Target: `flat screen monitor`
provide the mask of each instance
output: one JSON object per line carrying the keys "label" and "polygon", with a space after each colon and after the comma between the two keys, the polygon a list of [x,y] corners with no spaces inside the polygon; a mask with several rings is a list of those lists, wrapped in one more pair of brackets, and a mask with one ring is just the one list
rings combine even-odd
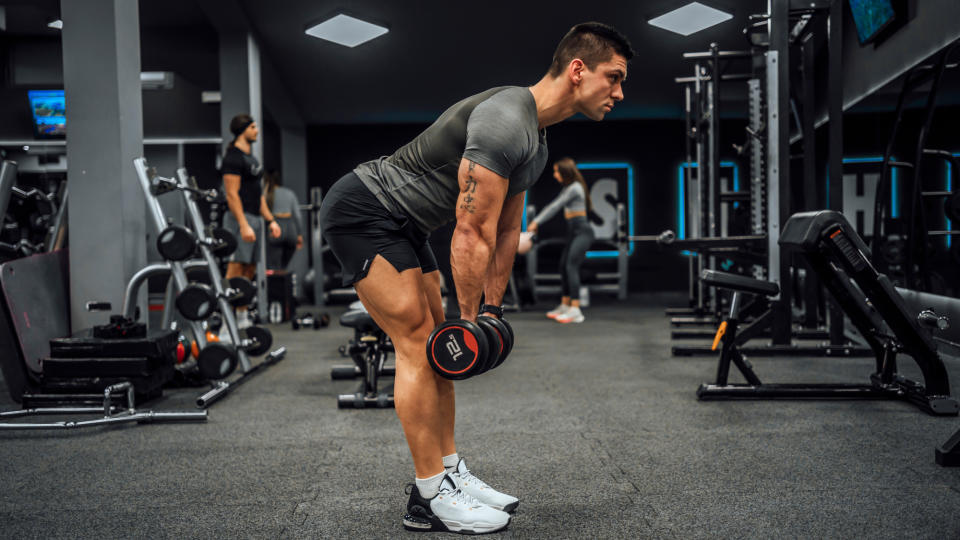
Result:
{"label": "flat screen monitor", "polygon": [[881,31],[894,21],[896,14],[891,0],[849,0],[852,15],[857,31],[859,41],[862,46],[875,39]]}
{"label": "flat screen monitor", "polygon": [[66,133],[65,99],[63,90],[29,90],[28,94],[35,134],[39,138],[64,138]]}

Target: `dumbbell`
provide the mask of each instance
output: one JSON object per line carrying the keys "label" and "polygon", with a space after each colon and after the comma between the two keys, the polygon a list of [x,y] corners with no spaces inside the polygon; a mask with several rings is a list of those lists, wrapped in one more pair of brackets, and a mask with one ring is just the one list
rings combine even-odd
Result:
{"label": "dumbbell", "polygon": [[[208,318],[217,308],[217,296],[212,287],[201,283],[191,283],[178,294],[175,300],[175,304],[179,312],[186,318],[192,320],[202,320]],[[256,296],[256,288],[251,281],[241,276],[235,276],[228,280],[224,292],[224,296],[233,307],[248,306]]]}
{"label": "dumbbell", "polygon": [[183,261],[194,256],[198,243],[210,247],[214,255],[221,258],[230,256],[237,248],[237,241],[235,236],[228,230],[221,228],[211,228],[208,232],[210,237],[199,241],[191,230],[179,225],[169,225],[157,236],[156,245],[158,251],[165,260],[174,261]]}
{"label": "dumbbell", "polygon": [[253,326],[240,331],[241,336],[240,343],[235,346],[223,343],[211,338],[212,334],[208,333],[208,344],[197,354],[197,366],[199,371],[204,378],[214,380],[227,377],[235,370],[238,362],[237,349],[243,350],[251,356],[259,356],[265,354],[270,348],[272,344],[272,333],[266,328]]}
{"label": "dumbbell", "polygon": [[314,317],[310,312],[308,312],[298,318],[296,317],[291,320],[291,325],[293,330],[298,330],[302,327],[308,327],[312,326],[315,330],[329,325],[330,318],[327,313],[321,313],[318,317]]}
{"label": "dumbbell", "polygon": [[427,341],[427,352],[428,362],[434,371],[443,377],[453,380],[462,380],[485,372],[502,364],[512,349],[514,338],[512,329],[506,321],[481,314],[475,323],[462,319],[457,319],[444,322],[434,329]]}

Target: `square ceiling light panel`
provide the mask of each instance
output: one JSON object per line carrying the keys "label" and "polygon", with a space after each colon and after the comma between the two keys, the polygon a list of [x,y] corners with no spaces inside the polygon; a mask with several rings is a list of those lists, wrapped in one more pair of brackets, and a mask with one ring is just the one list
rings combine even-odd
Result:
{"label": "square ceiling light panel", "polygon": [[330,41],[348,47],[354,47],[378,37],[388,32],[387,28],[374,24],[343,14],[339,14],[325,21],[315,25],[305,31],[307,35]]}
{"label": "square ceiling light panel", "polygon": [[733,15],[702,4],[698,2],[692,2],[684,6],[648,21],[652,25],[686,36],[731,19]]}

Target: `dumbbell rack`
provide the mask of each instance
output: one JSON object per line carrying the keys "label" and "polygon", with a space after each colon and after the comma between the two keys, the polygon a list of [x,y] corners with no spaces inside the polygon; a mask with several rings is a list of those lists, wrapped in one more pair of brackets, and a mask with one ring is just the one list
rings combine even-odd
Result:
{"label": "dumbbell rack", "polygon": [[[201,214],[195,199],[189,191],[181,189],[188,215],[198,239],[199,250],[209,269],[212,283],[217,296],[221,314],[234,344],[241,343],[239,332],[232,308],[224,293],[219,267],[210,247],[210,239],[207,234]],[[286,353],[286,347],[279,347],[268,353],[260,363],[253,365],[245,351],[239,345],[236,349],[242,372],[239,378],[231,382],[223,381],[215,381],[211,390],[200,396],[197,400],[198,407],[206,407],[221,398],[254,375],[284,358]],[[266,240],[266,226],[262,223],[259,233],[261,239],[259,259],[257,266],[257,293],[258,311],[262,315],[267,313],[266,302],[265,252]],[[186,168],[178,168],[177,179],[181,187],[197,189],[196,183],[188,174]]]}
{"label": "dumbbell rack", "polygon": [[[269,353],[263,361],[256,365],[252,364],[245,350],[239,345],[242,341],[232,307],[228,301],[219,267],[210,246],[213,241],[207,233],[198,207],[192,193],[198,190],[184,168],[177,170],[177,178],[165,179],[176,183],[177,189],[183,196],[190,222],[190,227],[198,240],[197,245],[203,260],[182,262],[172,261],[151,265],[137,273],[140,283],[148,276],[169,272],[174,279],[166,294],[166,306],[172,306],[173,291],[183,291],[189,283],[186,274],[186,268],[206,268],[209,273],[212,287],[216,295],[220,313],[231,339],[242,373],[239,378],[231,382],[221,380],[212,382],[212,389],[196,399],[198,407],[206,407],[227,394],[250,376],[285,357],[286,349],[281,347]],[[152,181],[145,158],[136,158],[134,164],[138,178],[144,191],[150,215],[158,234],[169,224],[158,201],[151,190]],[[189,321],[200,350],[207,345],[203,329],[198,321]],[[124,314],[130,314],[132,300],[137,295],[128,288],[124,309]],[[172,308],[165,310],[164,322],[168,325]],[[265,234],[262,228],[260,234]]]}
{"label": "dumbbell rack", "polygon": [[[132,319],[136,309],[137,292],[140,286],[148,277],[168,274],[173,278],[172,289],[168,286],[166,309],[164,315],[164,324],[167,328],[171,320],[172,291],[182,291],[189,283],[186,273],[185,266],[193,266],[193,264],[176,261],[166,261],[168,262],[150,264],[136,273],[128,283],[124,298],[123,314]],[[151,174],[148,169],[146,159],[141,157],[134,160],[134,165],[147,205],[149,217],[152,221],[156,234],[160,234],[169,223],[157,198],[151,190]],[[201,350],[207,345],[205,332],[199,321],[188,321],[198,346]],[[214,265],[210,270],[219,273],[219,269]]]}

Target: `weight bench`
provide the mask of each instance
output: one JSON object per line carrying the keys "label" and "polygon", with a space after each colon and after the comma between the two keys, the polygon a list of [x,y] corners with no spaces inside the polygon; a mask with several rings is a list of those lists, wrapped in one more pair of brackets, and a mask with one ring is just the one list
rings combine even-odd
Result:
{"label": "weight bench", "polygon": [[378,380],[381,375],[390,376],[395,375],[395,366],[386,366],[387,355],[394,350],[392,343],[386,333],[381,330],[365,309],[349,310],[340,316],[340,325],[354,329],[355,335],[348,345],[340,347],[340,353],[353,359],[355,365],[334,366],[331,373],[332,380],[360,378],[364,379],[355,393],[349,394],[339,394],[338,399],[338,408],[389,408],[395,406],[392,391],[378,391]]}
{"label": "weight bench", "polygon": [[[763,384],[738,348],[762,322],[762,318],[737,332],[739,298],[741,294],[776,296],[779,292],[778,284],[709,270],[704,272],[701,279],[711,285],[735,291],[729,314],[718,330],[713,346],[723,343],[715,384],[702,384],[696,393],[701,400],[732,399],[890,399],[907,400],[932,415],[958,415],[960,405],[951,397],[946,369],[929,333],[930,317],[909,314],[903,300],[886,277],[876,272],[866,257],[866,246],[841,213],[830,211],[796,213],[785,223],[779,243],[785,249],[798,250],[865,340],[876,360],[876,368],[868,384]],[[897,355],[902,351],[916,362],[923,375],[923,384],[905,378],[897,372]],[[730,384],[727,378],[732,361],[747,380],[747,384]]]}

